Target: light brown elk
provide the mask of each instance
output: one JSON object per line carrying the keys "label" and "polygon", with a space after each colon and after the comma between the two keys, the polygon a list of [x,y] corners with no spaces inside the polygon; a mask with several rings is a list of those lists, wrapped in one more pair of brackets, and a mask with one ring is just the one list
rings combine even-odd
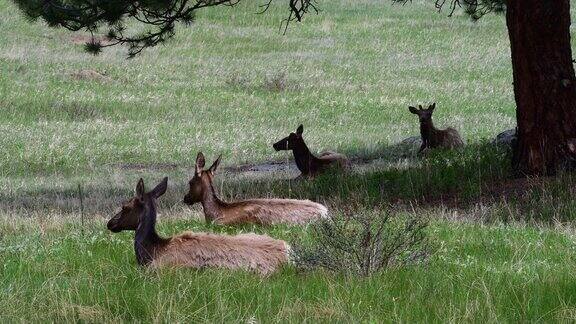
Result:
{"label": "light brown elk", "polygon": [[167,177],[150,192],[145,192],[144,183],[141,178],[137,184],[135,197],[123,204],[120,212],[108,221],[107,228],[113,232],[119,232],[123,230],[135,230],[134,248],[138,264],[155,268],[160,267],[219,268],[249,270],[263,275],[267,275],[277,270],[280,266],[288,261],[289,246],[283,241],[274,239],[268,236],[251,233],[232,236],[189,232],[168,238],[163,238],[158,235],[155,228],[157,215],[156,208],[156,199],[163,195],[167,188]]}
{"label": "light brown elk", "polygon": [[338,153],[329,151],[323,153],[318,157],[311,153],[304,140],[302,135],[304,130],[303,125],[299,125],[295,133],[291,133],[286,137],[273,144],[273,148],[277,151],[284,150],[292,150],[296,164],[303,177],[313,177],[320,173],[329,169],[345,170],[350,168],[350,163],[345,155]]}
{"label": "light brown elk", "polygon": [[184,203],[191,205],[198,203],[202,204],[206,220],[218,224],[227,225],[251,223],[263,225],[270,225],[282,223],[287,224],[304,224],[314,220],[327,217],[327,208],[321,204],[306,200],[282,199],[255,199],[232,202],[225,202],[218,197],[214,188],[213,181],[214,176],[220,162],[221,156],[216,160],[209,169],[205,170],[205,159],[203,154],[199,152],[196,159],[195,174],[189,182],[189,191],[184,198]]}
{"label": "light brown elk", "polygon": [[422,142],[419,152],[420,153],[426,149],[439,148],[455,148],[463,146],[464,142],[456,129],[450,127],[443,130],[435,128],[432,119],[432,115],[436,106],[435,102],[426,109],[424,109],[420,104],[418,109],[412,106],[409,107],[409,111],[414,114],[418,115],[420,123],[420,130]]}

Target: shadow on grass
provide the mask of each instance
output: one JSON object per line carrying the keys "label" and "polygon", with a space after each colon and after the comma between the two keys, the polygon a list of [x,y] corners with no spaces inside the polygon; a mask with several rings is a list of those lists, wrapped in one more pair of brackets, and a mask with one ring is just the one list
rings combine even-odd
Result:
{"label": "shadow on grass", "polygon": [[[224,192],[231,196],[235,192],[241,197],[256,196],[259,192],[272,193],[282,197],[307,198],[328,201],[338,200],[343,204],[357,202],[363,204],[380,204],[384,202],[394,203],[399,200],[434,201],[446,197],[458,196],[464,198],[472,197],[482,194],[484,184],[509,178],[511,174],[509,152],[487,143],[468,146],[464,150],[454,151],[440,150],[432,151],[425,156],[405,156],[399,155],[394,159],[386,158],[375,160],[363,159],[371,163],[357,164],[356,171],[345,174],[326,174],[309,181],[284,179],[243,179],[239,181],[231,180],[226,182]],[[374,163],[376,161],[383,162],[382,164]],[[388,151],[393,148],[383,148]]]}
{"label": "shadow on grass", "polygon": [[[442,207],[467,211],[489,207],[489,215],[482,217],[481,221],[525,221],[543,223],[552,223],[576,220],[576,202],[573,198],[576,190],[576,176],[569,173],[561,174],[555,177],[525,178],[516,178],[511,167],[511,151],[487,142],[469,145],[461,150],[432,150],[425,156],[417,156],[397,147],[383,147],[381,151],[368,156],[356,157],[355,171],[347,174],[326,174],[309,181],[301,180],[260,178],[256,179],[227,179],[219,190],[227,199],[238,199],[263,196],[309,199],[325,203],[332,209],[355,210],[366,208],[391,208],[399,210],[409,210]],[[471,215],[471,219],[478,220],[475,215]],[[375,155],[382,157],[374,160]]]}
{"label": "shadow on grass", "polygon": [[[218,174],[215,181],[216,190],[224,200],[273,197],[314,200],[326,204],[331,210],[346,210],[351,211],[369,208],[389,208],[401,210],[405,209],[442,207],[465,210],[488,205],[493,206],[490,218],[501,220],[569,221],[576,218],[576,202],[573,202],[575,178],[572,174],[564,174],[553,178],[513,179],[509,151],[488,143],[471,144],[461,150],[434,150],[423,156],[417,156],[395,146],[385,147],[369,156],[354,156],[354,170],[345,174],[325,174],[313,180],[293,180],[298,171],[278,172],[249,172],[231,169]],[[160,209],[189,209],[181,201],[187,190],[188,172],[181,169],[168,170],[151,168],[136,172],[122,171],[122,180],[117,179],[118,175],[111,173],[95,177],[82,187],[85,214],[108,215],[117,209],[122,201],[132,197],[136,179],[143,175],[148,186],[167,175],[171,178],[170,189],[159,201]],[[26,187],[0,193],[0,208],[5,211],[14,211],[20,214],[36,214],[44,212],[77,213],[81,208],[77,184],[64,182],[58,186],[45,184],[41,187]]]}
{"label": "shadow on grass", "polygon": [[[510,173],[508,152],[485,143],[469,146],[461,151],[433,151],[425,156],[405,155],[405,151],[395,146],[383,147],[381,151],[367,157],[353,157],[354,171],[344,174],[325,174],[313,180],[293,180],[294,173],[270,172],[253,172],[247,175],[242,170],[233,170],[219,174],[216,178],[216,188],[221,194],[223,198],[228,200],[261,197],[275,197],[309,199],[323,202],[334,208],[348,208],[356,205],[371,206],[393,204],[403,201],[437,201],[441,203],[444,197],[471,197],[481,194],[484,184],[507,178]],[[40,187],[0,193],[0,207],[4,209],[24,209],[74,211],[79,209],[79,194],[76,183],[64,184],[56,189],[47,185]],[[116,208],[120,201],[130,198],[137,175],[132,182],[128,180],[121,183],[109,174],[85,184],[82,189],[86,212],[97,212]],[[171,177],[170,191],[160,201],[161,207],[172,206],[180,203],[187,190],[187,180],[182,171],[149,169],[139,171],[147,173],[145,178],[160,178],[166,175]]]}
{"label": "shadow on grass", "polygon": [[[421,158],[417,155],[420,143],[420,137],[412,137],[399,143],[391,145],[385,145],[373,150],[366,151],[355,149],[350,149],[342,151],[349,159],[353,167],[361,167],[373,165],[380,166],[388,164],[397,164],[400,162],[413,163]],[[291,152],[287,152],[287,157],[284,159],[279,159],[256,163],[251,163],[225,167],[225,170],[231,173],[262,172],[292,172],[296,175],[300,174],[298,170]]]}

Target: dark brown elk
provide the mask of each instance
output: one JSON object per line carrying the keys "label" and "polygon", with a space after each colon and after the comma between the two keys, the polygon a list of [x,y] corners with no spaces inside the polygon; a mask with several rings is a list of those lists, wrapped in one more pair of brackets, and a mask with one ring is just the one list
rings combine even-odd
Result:
{"label": "dark brown elk", "polygon": [[168,238],[160,237],[157,233],[155,227],[157,215],[156,208],[156,199],[163,195],[167,188],[167,177],[150,192],[145,192],[144,183],[141,178],[137,184],[135,197],[123,204],[120,212],[110,219],[107,225],[108,229],[113,232],[119,232],[123,230],[135,230],[134,248],[138,265],[156,268],[160,267],[219,268],[248,270],[256,272],[262,275],[267,275],[277,270],[280,266],[288,261],[289,246],[283,241],[274,239],[268,236],[251,233],[232,236],[189,232]]}
{"label": "dark brown elk", "polygon": [[301,176],[308,177],[313,177],[320,173],[329,169],[344,170],[350,168],[350,163],[345,155],[338,153],[329,151],[323,153],[318,157],[311,153],[304,140],[302,135],[304,130],[301,124],[297,129],[295,133],[291,133],[286,137],[273,144],[273,148],[277,151],[286,150],[292,150],[296,164],[301,173]]}
{"label": "dark brown elk", "polygon": [[220,156],[209,169],[205,170],[205,156],[200,152],[197,156],[194,176],[189,182],[189,191],[185,196],[183,202],[189,205],[196,203],[202,204],[206,221],[211,221],[217,224],[227,225],[251,223],[263,225],[270,225],[282,223],[287,224],[305,224],[318,219],[327,217],[327,208],[321,204],[306,200],[282,199],[255,199],[232,202],[225,202],[217,196],[213,183],[214,176],[220,162]]}
{"label": "dark brown elk", "polygon": [[420,123],[420,130],[422,142],[419,153],[423,152],[425,149],[440,148],[447,148],[451,149],[463,146],[464,142],[456,129],[450,127],[443,130],[435,128],[432,119],[432,115],[436,105],[435,102],[426,109],[424,109],[420,104],[418,109],[412,106],[409,107],[409,111],[414,114],[418,115]]}

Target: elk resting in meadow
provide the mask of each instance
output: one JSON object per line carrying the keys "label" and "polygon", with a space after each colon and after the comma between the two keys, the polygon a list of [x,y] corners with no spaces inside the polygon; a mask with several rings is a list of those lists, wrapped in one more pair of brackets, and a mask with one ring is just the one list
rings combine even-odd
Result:
{"label": "elk resting in meadow", "polygon": [[288,261],[289,246],[283,241],[274,239],[268,236],[251,233],[234,236],[187,232],[170,238],[163,238],[158,235],[155,229],[157,215],[156,210],[156,199],[165,193],[167,186],[167,177],[150,192],[145,192],[144,183],[141,178],[137,184],[135,197],[123,204],[121,211],[110,220],[107,225],[108,229],[113,232],[119,232],[123,230],[135,230],[134,247],[138,264],[155,268],[166,266],[197,268],[219,268],[248,270],[256,272],[262,275],[267,275],[277,270],[280,266]]}
{"label": "elk resting in meadow", "polygon": [[328,212],[326,207],[321,204],[306,200],[282,199],[255,199],[232,202],[223,202],[217,195],[213,185],[213,178],[220,162],[221,156],[216,160],[208,170],[204,170],[205,162],[204,155],[199,151],[196,160],[195,174],[189,182],[189,191],[184,198],[184,203],[191,205],[198,202],[202,204],[206,220],[225,225],[252,223],[263,225],[270,225],[282,223],[287,224],[305,224],[318,219],[327,217]]}
{"label": "elk resting in meadow", "polygon": [[314,156],[306,145],[302,136],[303,132],[303,125],[301,125],[297,128],[296,133],[290,133],[288,136],[273,144],[273,148],[277,151],[284,150],[292,150],[296,164],[301,173],[301,176],[312,177],[328,169],[333,168],[343,170],[350,168],[350,163],[346,156],[342,154],[330,151],[324,152],[318,157]]}
{"label": "elk resting in meadow", "polygon": [[456,129],[450,127],[443,130],[437,129],[434,125],[432,119],[432,115],[436,105],[435,102],[426,109],[423,109],[421,105],[419,105],[419,109],[411,106],[409,107],[409,111],[414,114],[418,115],[420,123],[420,130],[422,143],[418,153],[420,153],[429,148],[455,148],[463,146],[464,142]]}

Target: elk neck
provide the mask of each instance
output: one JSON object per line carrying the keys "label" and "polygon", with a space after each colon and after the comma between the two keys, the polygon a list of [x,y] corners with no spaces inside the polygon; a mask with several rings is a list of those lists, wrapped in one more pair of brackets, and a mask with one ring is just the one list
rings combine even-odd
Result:
{"label": "elk neck", "polygon": [[430,120],[422,121],[420,123],[420,131],[422,139],[427,141],[431,139],[435,130],[436,130],[434,125],[432,119],[428,119]]}
{"label": "elk neck", "polygon": [[202,204],[205,216],[206,219],[210,221],[223,217],[223,212],[222,207],[228,205],[220,199],[217,195],[214,187],[212,183],[212,178],[208,183],[208,187],[204,192],[201,204]]}
{"label": "elk neck", "polygon": [[160,237],[157,233],[155,229],[157,214],[156,209],[156,205],[153,199],[146,199],[143,214],[140,220],[140,223],[136,231],[134,246],[137,260],[139,265],[143,265],[144,266],[150,263],[154,257],[155,250],[167,242],[167,240]]}
{"label": "elk neck", "polygon": [[297,167],[304,174],[308,174],[313,165],[318,165],[319,161],[310,151],[303,139],[297,143],[293,149],[293,153]]}

